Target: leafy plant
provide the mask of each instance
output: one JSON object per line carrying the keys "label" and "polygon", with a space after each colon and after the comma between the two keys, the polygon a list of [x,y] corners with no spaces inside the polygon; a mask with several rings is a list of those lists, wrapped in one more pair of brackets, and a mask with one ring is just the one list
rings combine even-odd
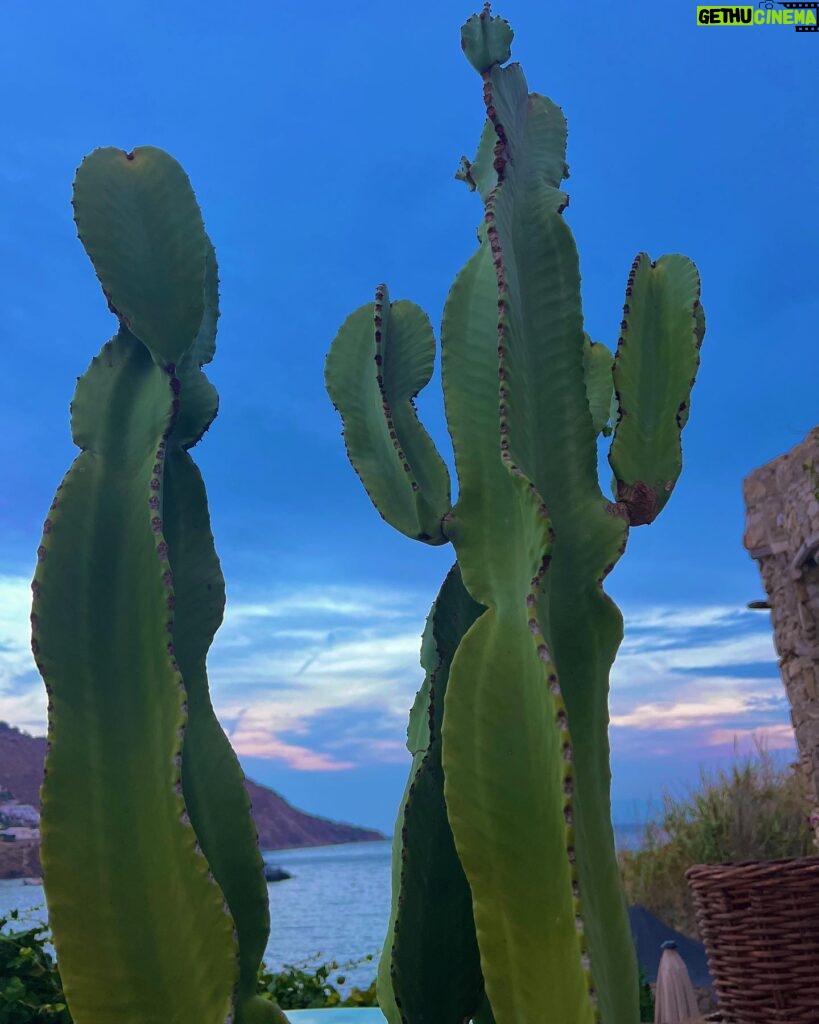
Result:
{"label": "leafy plant", "polygon": [[[427,675],[409,719],[408,745],[414,761],[395,831],[392,919],[379,970],[378,1000],[391,1024],[493,1018],[500,1024],[548,1019],[587,1024],[601,1015],[606,1024],[634,1024],[638,1014],[638,975],[619,877],[611,824],[607,701],[609,672],[622,636],[621,616],[601,585],[624,551],[630,527],[651,523],[668,501],[681,469],[681,442],[704,329],[698,273],[685,256],[637,257],[630,271],[616,355],[583,333],[578,255],[565,219],[566,123],[561,110],[544,96],[530,93],[520,65],[508,63],[513,30],[486,8],[462,27],[462,49],[481,77],[487,119],[474,161],[463,160],[458,175],[484,201],[477,248],[456,279],[446,302],[441,333],[443,390],[459,483],[459,501],[452,507],[447,466],[416,415],[413,402],[432,374],[435,343],[428,317],[411,301],[391,301],[386,285],[342,324],[326,361],[326,388],[342,417],[347,454],[382,518],[409,537],[434,545],[452,542],[457,559],[427,619],[420,659]],[[597,477],[597,438],[612,433],[613,501],[603,497]]]}
{"label": "leafy plant", "polygon": [[653,1024],[655,1017],[655,1005],[651,987],[645,975],[644,971],[641,966],[639,973],[639,1007],[640,1013],[639,1020],[648,1024]]}
{"label": "leafy plant", "polygon": [[364,990],[354,987],[347,996],[343,997],[335,985],[344,985],[346,980],[344,973],[337,974],[332,984],[331,976],[336,972],[348,970],[374,960],[372,955],[340,965],[334,960],[328,963],[320,962],[321,953],[314,958],[297,964],[286,964],[281,971],[273,972],[264,966],[259,971],[259,993],[273,999],[283,1010],[343,1007],[377,1007],[375,980]]}
{"label": "leafy plant", "polygon": [[[59,970],[47,948],[50,940],[48,928],[42,925],[11,931],[9,927],[20,922],[19,911],[11,911],[8,916],[0,919],[0,1024],[73,1024],[63,993]],[[307,1009],[341,1007],[371,1007],[377,1005],[374,980],[365,990],[354,987],[344,997],[336,986],[344,985],[346,980],[343,972],[373,961],[372,955],[340,965],[336,961],[322,962],[318,953],[315,958],[295,965],[285,965],[281,971],[272,971],[263,964],[259,968],[256,992],[268,1005],[289,1009]]]}
{"label": "leafy plant", "polygon": [[798,773],[783,764],[761,744],[753,755],[737,757],[729,769],[712,772],[702,771],[698,786],[679,796],[665,792],[662,811],[657,820],[645,824],[639,849],[620,853],[621,872],[629,902],[642,905],[682,933],[697,937],[697,925],[685,871],[694,864],[727,863],[805,856],[813,853],[812,834],[805,811],[804,785]]}
{"label": "leafy plant", "polygon": [[72,1024],[62,989],[60,976],[52,957],[46,948],[47,927],[39,925],[25,928],[16,927],[22,923],[18,911],[12,909],[7,916],[0,917],[0,1024]]}

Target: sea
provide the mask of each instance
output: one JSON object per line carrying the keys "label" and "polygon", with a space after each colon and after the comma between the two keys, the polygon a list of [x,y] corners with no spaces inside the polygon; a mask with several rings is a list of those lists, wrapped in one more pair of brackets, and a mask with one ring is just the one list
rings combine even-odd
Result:
{"label": "sea", "polygon": [[[269,969],[278,970],[287,964],[312,966],[333,961],[340,966],[328,979],[345,995],[353,985],[365,989],[375,977],[377,961],[388,923],[391,887],[390,880],[391,841],[383,841],[270,852],[264,855],[266,862],[283,868],[293,876],[283,881],[268,884],[271,920],[271,932],[264,959]],[[39,884],[24,884],[22,880],[0,880],[0,919],[16,908],[25,922],[47,923],[44,889]],[[619,848],[634,847],[639,833],[639,826],[621,826],[616,829]],[[345,980],[336,984],[339,975]]]}

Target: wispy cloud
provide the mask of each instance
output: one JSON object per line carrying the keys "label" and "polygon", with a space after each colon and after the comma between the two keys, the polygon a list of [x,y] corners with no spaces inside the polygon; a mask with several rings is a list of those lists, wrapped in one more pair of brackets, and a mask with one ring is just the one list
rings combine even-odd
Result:
{"label": "wispy cloud", "polygon": [[678,631],[688,629],[698,629],[725,625],[732,626],[755,617],[759,620],[759,613],[728,605],[717,605],[701,607],[662,607],[636,608],[628,617],[628,628],[630,635],[645,630],[653,631],[660,630]]}
{"label": "wispy cloud", "polygon": [[[407,760],[404,742],[407,712],[421,679],[418,648],[430,595],[385,588],[304,586],[243,594],[229,604],[208,661],[215,708],[240,755],[277,761],[295,770],[326,772]],[[682,750],[706,758],[716,749],[763,735],[772,748],[787,748],[793,741],[767,617],[725,605],[698,607],[626,607],[626,636],[612,675],[611,706],[612,740],[615,757],[637,758]],[[30,597],[28,579],[0,576],[0,717],[32,732],[45,731],[45,694],[30,655],[28,617]]]}
{"label": "wispy cloud", "polygon": [[[323,590],[320,596],[304,591],[250,604],[240,603],[230,609],[210,657],[210,673],[216,707],[238,753],[249,756],[275,758],[301,770],[341,770],[363,763],[407,758],[401,741],[409,705],[420,682],[419,651],[426,596],[346,587],[342,593]],[[333,725],[333,714],[354,711],[365,728],[350,725],[348,714],[343,729]],[[292,741],[294,737],[310,737],[310,747]]]}
{"label": "wispy cloud", "polygon": [[660,729],[674,730],[687,728],[694,724],[702,726],[708,725],[727,717],[735,718],[749,710],[750,703],[738,697],[722,696],[716,696],[700,701],[679,702],[667,704],[639,704],[627,713],[611,715],[611,724],[616,727],[620,727],[654,731]]}
{"label": "wispy cloud", "polygon": [[[230,603],[208,660],[214,706],[239,755],[275,760],[299,771],[340,771],[365,763],[407,759],[403,741],[408,709],[422,678],[419,663],[420,635],[427,609],[428,595],[364,587],[327,588],[308,587],[246,597]],[[29,629],[30,585],[27,579],[0,576],[0,718],[33,733],[43,733],[46,726],[46,699],[43,685],[31,658]],[[333,724],[333,716],[345,712],[343,728]]]}
{"label": "wispy cloud", "polygon": [[47,700],[42,682],[33,662],[30,645],[30,625],[29,618],[31,602],[30,580],[26,578],[0,576],[0,719],[32,732],[44,732]]}
{"label": "wispy cloud", "polygon": [[690,608],[626,608],[626,636],[612,674],[612,744],[615,754],[634,759],[683,753],[687,759],[706,759],[717,747],[750,746],[755,737],[767,741],[773,750],[793,747],[793,732],[788,722],[787,703],[781,682],[768,616],[739,607],[710,606]]}

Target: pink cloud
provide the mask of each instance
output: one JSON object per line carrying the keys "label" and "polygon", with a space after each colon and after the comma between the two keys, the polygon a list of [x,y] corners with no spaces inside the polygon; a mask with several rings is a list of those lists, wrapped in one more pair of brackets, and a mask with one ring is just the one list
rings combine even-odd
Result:
{"label": "pink cloud", "polygon": [[767,750],[792,750],[795,746],[795,738],[792,726],[787,723],[762,726],[751,729],[716,729],[709,734],[706,741],[709,746],[726,745],[737,745],[741,749],[753,750],[757,743],[761,743]]}
{"label": "pink cloud", "polygon": [[366,740],[364,744],[367,753],[375,756],[379,763],[404,764],[409,764],[410,756],[405,742],[401,740]]}
{"label": "pink cloud", "polygon": [[611,715],[611,726],[641,730],[675,730],[708,725],[721,718],[743,715],[750,710],[747,702],[740,697],[726,695],[703,700],[668,704],[642,704],[625,713]]}
{"label": "pink cloud", "polygon": [[335,759],[329,755],[303,746],[287,743],[264,729],[252,729],[240,727],[230,735],[231,744],[238,755],[281,761],[296,770],[309,772],[344,771],[355,767],[354,763]]}

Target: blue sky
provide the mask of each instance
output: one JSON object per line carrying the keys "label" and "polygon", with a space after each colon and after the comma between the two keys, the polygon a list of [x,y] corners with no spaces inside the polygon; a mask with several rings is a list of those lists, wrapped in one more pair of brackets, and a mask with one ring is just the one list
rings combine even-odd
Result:
{"label": "blue sky", "polygon": [[[48,0],[37,5],[5,4],[0,11],[0,86],[6,99],[0,157],[0,279],[2,283],[0,414],[4,475],[0,506],[0,717],[36,733],[44,730],[44,695],[27,649],[28,588],[43,515],[73,455],[67,412],[75,380],[115,328],[71,220],[70,193],[75,166],[96,145],[158,145],[180,159],[195,187],[221,266],[222,315],[217,358],[208,370],[221,395],[221,415],[196,452],[208,486],[215,535],[228,585],[229,611],[210,658],[214,701],[249,774],[311,811],[390,829],[406,770],[404,720],[419,680],[417,651],[424,616],[450,561],[448,549],[426,549],[394,533],[374,512],[345,458],[338,419],[323,390],[323,359],[339,323],[386,279],[394,298],[413,298],[438,321],[451,280],[472,249],[480,205],[453,174],[462,153],[472,155],[483,119],[480,81],[460,53],[458,27],[473,9],[460,3],[261,4],[87,2],[70,6]],[[496,8],[517,30],[512,56],[522,61],[531,87],[561,103],[569,120],[569,219],[580,248],[587,327],[595,339],[615,344],[627,273],[635,252],[685,252],[700,268],[709,327],[684,445],[685,471],[669,505],[654,526],[633,530],[628,551],[606,583],[627,616],[627,638],[611,681],[616,817],[627,821],[666,785],[680,789],[758,731],[786,752],[792,743],[766,615],[744,610],[762,591],[755,567],[743,550],[742,476],[799,441],[819,419],[816,376],[819,133],[814,112],[819,73],[819,36],[782,27],[698,28],[693,2],[554,4],[509,0]],[[422,417],[449,459],[438,376],[418,403]]]}

